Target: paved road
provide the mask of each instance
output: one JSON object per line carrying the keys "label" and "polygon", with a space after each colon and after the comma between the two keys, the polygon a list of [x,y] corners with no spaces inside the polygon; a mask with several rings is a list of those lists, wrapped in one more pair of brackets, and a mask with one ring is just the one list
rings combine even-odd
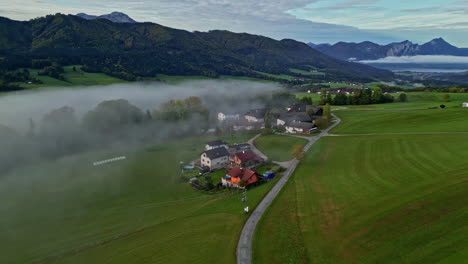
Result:
{"label": "paved road", "polygon": [[[253,236],[255,232],[255,229],[259,221],[264,213],[289,179],[299,163],[299,161],[294,159],[289,166],[284,174],[277,183],[260,203],[250,216],[246,222],[243,229],[238,243],[237,252],[237,264],[252,264],[252,246]],[[314,137],[308,138],[309,142],[304,148],[305,152],[322,137],[327,135],[330,130],[341,122],[339,118],[334,115],[336,122],[328,128],[322,131],[318,136]],[[255,138],[251,141],[255,140]]]}
{"label": "paved road", "polygon": [[251,146],[251,149],[256,155],[260,157],[264,160],[267,161],[268,159],[268,157],[255,147],[254,142],[257,138],[261,136],[261,134],[259,134],[257,135],[249,140],[248,140],[247,144],[248,142]]}

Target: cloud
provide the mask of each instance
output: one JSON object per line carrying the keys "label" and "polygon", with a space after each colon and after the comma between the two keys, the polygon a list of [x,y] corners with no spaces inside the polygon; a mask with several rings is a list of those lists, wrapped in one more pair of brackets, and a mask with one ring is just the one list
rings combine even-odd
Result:
{"label": "cloud", "polygon": [[417,56],[412,56],[392,57],[388,57],[376,60],[364,60],[358,62],[365,63],[379,63],[398,64],[402,63],[415,64],[427,63],[436,64],[443,64],[447,63],[456,64],[468,64],[468,57],[457,56],[437,55],[419,55]]}

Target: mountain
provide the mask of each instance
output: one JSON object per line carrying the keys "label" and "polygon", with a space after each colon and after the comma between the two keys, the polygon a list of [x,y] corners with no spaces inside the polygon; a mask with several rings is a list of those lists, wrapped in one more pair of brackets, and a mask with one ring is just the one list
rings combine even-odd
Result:
{"label": "mountain", "polygon": [[326,78],[336,78],[369,80],[379,78],[393,78],[393,73],[365,65],[337,60],[309,47],[304,43],[288,39],[280,41],[261,36],[243,33],[235,33],[227,31],[191,32],[175,29],[152,23],[117,23],[104,19],[87,20],[77,16],[56,14],[23,22],[0,18],[0,29],[9,33],[0,35],[0,62],[0,70],[18,67],[42,67],[53,61],[63,65],[82,64],[85,70],[91,72],[103,72],[118,77],[131,80],[137,77],[153,77],[157,74],[182,75],[201,75],[213,77],[223,74],[254,76],[260,74],[256,71],[276,74],[289,72],[290,67],[313,67],[327,73]]}
{"label": "mountain", "polygon": [[77,16],[88,20],[99,19],[106,19],[116,23],[137,23],[137,22],[124,13],[118,12],[111,12],[113,13],[98,16],[85,14],[86,13],[79,13],[75,15]]}
{"label": "mountain", "polygon": [[427,55],[443,55],[464,56],[468,56],[468,49],[458,48],[450,44],[440,37],[421,45],[415,44],[407,40],[399,43],[391,43],[387,45],[381,45],[367,41],[359,43],[352,43],[340,42],[330,46],[318,45],[320,46],[310,46],[330,56],[343,60],[374,60],[391,56],[404,56]]}

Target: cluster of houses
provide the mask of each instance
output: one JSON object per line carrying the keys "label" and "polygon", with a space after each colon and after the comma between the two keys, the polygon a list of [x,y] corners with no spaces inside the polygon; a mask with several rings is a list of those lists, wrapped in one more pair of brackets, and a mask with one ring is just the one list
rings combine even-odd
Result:
{"label": "cluster of houses", "polygon": [[[292,104],[284,109],[281,113],[273,113],[272,116],[271,127],[284,127],[286,132],[291,133],[309,134],[317,131],[315,123],[315,118],[318,116],[322,116],[323,112],[322,108],[313,105],[301,104]],[[264,108],[250,110],[242,115],[237,113],[218,112],[218,121],[227,126],[232,127],[234,131],[241,130],[253,130],[265,128],[265,115],[268,109]]]}
{"label": "cluster of houses", "polygon": [[205,171],[210,171],[224,168],[228,170],[225,176],[221,178],[222,185],[226,187],[232,187],[243,188],[253,184],[257,183],[260,177],[254,168],[264,163],[264,160],[252,151],[250,144],[244,143],[229,145],[225,142],[221,140],[206,142],[204,153],[203,151],[200,158],[200,167]]}

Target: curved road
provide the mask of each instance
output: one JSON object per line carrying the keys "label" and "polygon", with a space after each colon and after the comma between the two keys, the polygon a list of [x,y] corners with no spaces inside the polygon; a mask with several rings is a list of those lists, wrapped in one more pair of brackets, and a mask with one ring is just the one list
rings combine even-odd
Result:
{"label": "curved road", "polygon": [[[254,232],[257,225],[262,216],[266,210],[278,194],[289,179],[292,174],[299,163],[299,160],[294,159],[284,174],[278,182],[270,191],[260,203],[257,207],[249,217],[244,226],[238,243],[237,250],[237,264],[252,264],[252,244]],[[314,137],[308,138],[309,142],[304,148],[305,151],[309,150],[311,146],[317,142],[321,137],[328,135],[328,131],[329,131],[340,123],[341,121],[336,115],[332,115],[335,119],[337,121],[328,128],[324,130],[318,135]]]}

